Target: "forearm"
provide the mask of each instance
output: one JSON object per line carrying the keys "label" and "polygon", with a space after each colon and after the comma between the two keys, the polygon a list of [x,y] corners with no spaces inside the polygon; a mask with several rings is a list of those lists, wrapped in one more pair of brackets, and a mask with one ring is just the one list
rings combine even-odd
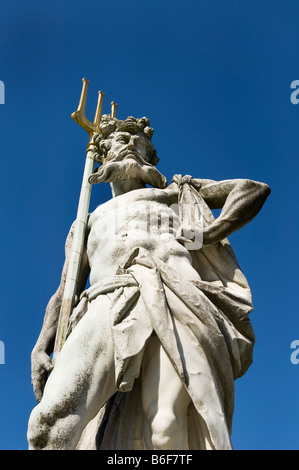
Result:
{"label": "forearm", "polygon": [[47,306],[43,324],[39,337],[34,348],[35,350],[39,349],[45,351],[49,355],[53,352],[55,339],[59,317],[61,304],[63,295],[59,288],[56,293],[52,297],[49,302]]}
{"label": "forearm", "polygon": [[203,241],[204,245],[218,242],[225,238],[248,223],[258,214],[267,198],[270,193],[270,188],[265,184],[248,180],[238,180],[225,199],[220,216],[208,227],[204,228],[203,235]]}

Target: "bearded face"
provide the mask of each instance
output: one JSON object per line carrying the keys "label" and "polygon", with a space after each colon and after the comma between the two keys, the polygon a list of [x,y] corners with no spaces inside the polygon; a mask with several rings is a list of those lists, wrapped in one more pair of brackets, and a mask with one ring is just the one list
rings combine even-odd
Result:
{"label": "bearded face", "polygon": [[142,132],[132,133],[125,131],[116,131],[109,136],[104,145],[108,149],[104,155],[103,163],[90,178],[89,182],[93,184],[104,182],[112,182],[120,180],[128,180],[133,179],[147,183],[155,187],[164,188],[168,185],[165,177],[159,173],[157,169],[150,163],[150,156],[148,150],[148,143],[146,138]]}

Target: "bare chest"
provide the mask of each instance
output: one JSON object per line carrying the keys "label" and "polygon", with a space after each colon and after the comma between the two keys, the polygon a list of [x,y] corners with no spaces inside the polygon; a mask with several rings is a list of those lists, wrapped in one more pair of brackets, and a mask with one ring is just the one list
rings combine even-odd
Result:
{"label": "bare chest", "polygon": [[146,190],[138,190],[113,199],[98,207],[90,217],[90,230],[89,243],[100,243],[106,240],[144,239],[151,239],[151,237],[172,235],[174,230],[177,228],[179,221],[178,215],[179,211],[174,193],[167,194],[158,190],[144,189]]}
{"label": "bare chest", "polygon": [[177,241],[177,232],[179,228],[179,210],[176,193],[170,191],[149,189],[149,190],[137,190],[125,195],[111,200],[96,209],[90,216],[87,252],[91,269],[91,282],[95,282],[106,276],[115,274],[118,268],[138,246],[145,249],[149,256],[153,256],[174,267],[179,267],[185,271],[192,270],[188,276],[194,278],[195,275],[191,266],[189,252]]}

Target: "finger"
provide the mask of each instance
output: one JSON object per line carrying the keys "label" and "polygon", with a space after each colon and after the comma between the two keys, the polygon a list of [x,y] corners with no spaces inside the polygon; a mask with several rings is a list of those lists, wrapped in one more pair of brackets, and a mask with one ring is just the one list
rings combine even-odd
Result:
{"label": "finger", "polygon": [[51,360],[50,360],[46,363],[45,368],[45,369],[48,373],[52,372],[52,371],[54,367],[54,366]]}
{"label": "finger", "polygon": [[50,373],[53,369],[53,366],[54,368],[51,358],[49,356],[45,356],[43,360],[41,364],[41,365],[46,372]]}
{"label": "finger", "polygon": [[34,394],[38,402],[40,402],[42,398],[43,392],[43,387],[41,385],[40,380],[33,380],[32,382]]}

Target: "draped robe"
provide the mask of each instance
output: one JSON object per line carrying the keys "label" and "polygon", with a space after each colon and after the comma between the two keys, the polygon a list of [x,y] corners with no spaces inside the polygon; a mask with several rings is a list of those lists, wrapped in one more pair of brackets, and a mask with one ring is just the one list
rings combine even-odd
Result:
{"label": "draped robe", "polygon": [[[188,281],[178,272],[150,254],[143,247],[138,247],[128,254],[127,260],[120,266],[116,275],[90,287],[83,295],[90,303],[99,296],[109,293],[112,299],[110,310],[111,329],[115,350],[115,380],[118,392],[112,397],[83,433],[77,449],[84,448],[117,450],[126,449],[134,450],[143,449],[141,392],[142,358],[148,340],[152,334],[156,334],[192,400],[188,412],[188,432],[190,449],[232,449],[231,435],[234,403],[234,381],[246,372],[252,361],[254,334],[248,314],[253,310],[250,287],[241,270],[228,240],[224,240],[215,244],[190,251],[193,266],[200,276],[200,281]],[[201,211],[204,226],[212,223],[215,217],[196,189],[195,179],[177,175],[173,184],[177,184],[180,213],[180,233],[195,232],[194,220],[190,220],[190,212],[181,210],[186,205],[193,205]],[[184,243],[188,250],[188,237],[184,236],[178,242]]]}

